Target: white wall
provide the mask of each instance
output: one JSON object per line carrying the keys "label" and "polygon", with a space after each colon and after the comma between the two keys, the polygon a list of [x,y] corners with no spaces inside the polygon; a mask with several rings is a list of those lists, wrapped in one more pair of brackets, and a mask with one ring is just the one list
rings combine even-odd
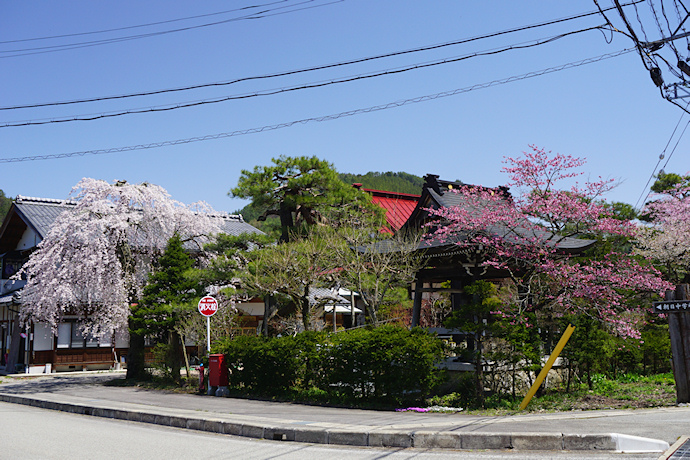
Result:
{"label": "white wall", "polygon": [[23,250],[32,248],[36,246],[40,241],[40,236],[29,227],[27,227],[20,240],[15,250]]}

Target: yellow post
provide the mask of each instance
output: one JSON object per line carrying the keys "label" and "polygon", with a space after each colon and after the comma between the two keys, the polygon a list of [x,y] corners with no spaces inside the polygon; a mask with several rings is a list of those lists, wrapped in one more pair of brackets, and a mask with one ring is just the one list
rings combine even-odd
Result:
{"label": "yellow post", "polygon": [[571,323],[566,329],[558,343],[549,358],[544,367],[541,371],[525,397],[519,407],[520,410],[524,410],[544,380],[555,361],[565,346],[573,332],[575,328]]}

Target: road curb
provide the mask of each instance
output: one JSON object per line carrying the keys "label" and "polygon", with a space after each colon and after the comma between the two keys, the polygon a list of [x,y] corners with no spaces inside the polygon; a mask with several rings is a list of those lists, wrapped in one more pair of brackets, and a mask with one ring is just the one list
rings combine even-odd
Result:
{"label": "road curb", "polygon": [[168,408],[126,409],[71,402],[61,402],[39,398],[0,393],[0,402],[19,404],[72,413],[224,434],[277,441],[291,441],[318,444],[382,447],[480,450],[532,450],[555,451],[562,450],[575,451],[648,452],[664,452],[670,447],[666,441],[613,433],[595,434],[532,433],[525,432],[511,433],[420,431],[381,429],[367,431],[343,428],[322,429],[305,427],[291,427],[274,424],[248,423],[236,415],[234,421],[212,416],[191,416],[170,414],[175,411]]}

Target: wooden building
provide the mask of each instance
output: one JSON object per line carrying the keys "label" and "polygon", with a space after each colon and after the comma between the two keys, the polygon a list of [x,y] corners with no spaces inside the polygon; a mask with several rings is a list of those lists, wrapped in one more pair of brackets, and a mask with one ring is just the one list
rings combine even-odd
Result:
{"label": "wooden building", "polygon": [[[449,237],[443,242],[431,239],[421,241],[419,249],[427,260],[425,267],[417,273],[416,279],[411,288],[413,294],[414,304],[412,316],[412,326],[419,325],[423,294],[434,292],[450,292],[452,306],[466,302],[462,287],[478,280],[499,280],[507,278],[507,273],[483,264],[486,254],[481,246],[466,246],[458,245],[464,238],[463,234],[459,233]],[[439,209],[445,207],[462,207],[466,205],[464,195],[452,192],[458,188],[469,185],[461,182],[440,180],[438,175],[427,174],[421,195],[415,208],[401,229],[424,229],[429,222],[434,223],[431,229],[444,225],[443,221],[431,215],[428,209]],[[593,240],[566,238],[558,242],[557,247],[562,254],[578,253],[594,244]],[[503,186],[491,190],[505,196],[506,200],[512,199],[508,189]],[[501,229],[486,229],[500,235]],[[542,237],[548,237],[545,231]]]}
{"label": "wooden building", "polygon": [[[30,373],[90,369],[108,369],[125,363],[128,347],[128,338],[126,332],[102,339],[82,335],[78,326],[80,317],[65,315],[55,335],[48,324],[36,323],[25,329],[20,328],[18,315],[21,307],[21,290],[27,281],[10,279],[28,259],[37,246],[47,235],[55,219],[63,212],[68,211],[76,205],[74,201],[17,196],[0,227],[0,266],[2,270],[0,278],[0,344],[2,351],[0,358],[0,369],[10,373],[20,369]],[[240,215],[219,216],[222,231],[234,235],[244,233],[260,232],[256,228],[245,222]]]}

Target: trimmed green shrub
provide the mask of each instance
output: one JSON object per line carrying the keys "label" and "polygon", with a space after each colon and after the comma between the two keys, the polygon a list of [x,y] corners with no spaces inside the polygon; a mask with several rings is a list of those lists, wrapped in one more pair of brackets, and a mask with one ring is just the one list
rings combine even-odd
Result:
{"label": "trimmed green shrub", "polygon": [[231,386],[244,391],[264,395],[280,396],[296,390],[305,394],[331,395],[334,399],[347,400],[362,400],[391,403],[424,399],[443,377],[442,371],[435,366],[444,357],[444,345],[442,341],[419,328],[410,331],[398,326],[383,326],[375,329],[357,329],[338,333],[306,332],[293,337],[268,338],[243,336],[221,342],[215,350],[226,354],[226,361],[231,372]]}
{"label": "trimmed green shrub", "polygon": [[233,340],[228,340],[221,346],[226,357],[226,361],[231,374],[231,385],[241,387],[262,394],[284,391],[294,385],[297,378],[299,365],[298,356],[294,351],[294,338],[288,337],[277,340],[265,338],[261,336],[240,336]]}
{"label": "trimmed green shrub", "polygon": [[444,354],[443,342],[417,327],[411,331],[397,326],[383,326],[372,330],[361,329],[331,336],[331,345],[324,349],[328,366],[324,371],[331,390],[342,392],[352,397],[368,399],[372,398],[396,401],[427,396],[430,391],[441,379],[441,372],[436,366]]}

